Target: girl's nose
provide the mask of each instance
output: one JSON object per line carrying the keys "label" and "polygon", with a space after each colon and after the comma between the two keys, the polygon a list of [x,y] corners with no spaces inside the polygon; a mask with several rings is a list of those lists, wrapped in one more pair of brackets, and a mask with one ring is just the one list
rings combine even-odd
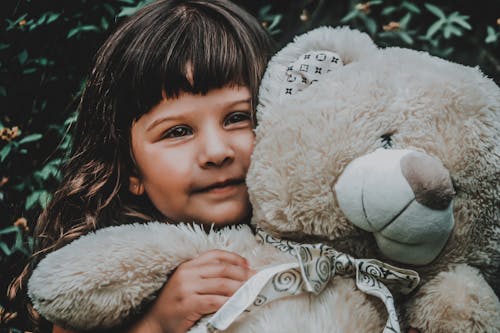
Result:
{"label": "girl's nose", "polygon": [[201,137],[200,143],[201,147],[199,157],[200,166],[204,168],[218,166],[222,166],[231,163],[234,159],[235,154],[230,141],[230,135],[221,129],[211,130],[206,132],[206,134]]}

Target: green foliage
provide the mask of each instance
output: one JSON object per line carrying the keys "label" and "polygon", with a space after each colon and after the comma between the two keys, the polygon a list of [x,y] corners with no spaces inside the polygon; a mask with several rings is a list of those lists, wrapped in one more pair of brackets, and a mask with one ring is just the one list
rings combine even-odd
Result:
{"label": "green foliage", "polygon": [[33,241],[29,230],[33,230],[37,216],[50,200],[51,195],[61,178],[60,169],[71,147],[71,137],[69,129],[76,119],[76,107],[96,50],[120,19],[129,15],[149,1],[120,0],[103,1],[89,0],[38,2],[27,0],[8,0],[3,3],[1,25],[4,32],[0,46],[0,140],[0,265],[2,272],[0,279],[0,331],[7,325],[12,332],[30,329],[21,302],[6,299],[6,287],[15,276],[19,274],[33,250]]}
{"label": "green foliage", "polygon": [[471,66],[479,65],[484,72],[498,83],[500,79],[499,43],[500,37],[500,20],[498,12],[500,1],[494,0],[479,2],[455,2],[404,0],[374,0],[370,1],[347,0],[343,1],[301,1],[284,3],[269,1],[274,4],[273,11],[282,14],[281,22],[278,26],[283,33],[277,35],[281,47],[294,35],[322,25],[346,25],[368,33],[378,46],[397,46],[426,51],[433,55],[449,59],[456,62]]}
{"label": "green foliage", "polygon": [[271,35],[274,36],[282,32],[279,28],[279,23],[280,23],[283,16],[282,14],[275,14],[271,13],[272,9],[272,5],[264,5],[259,11],[257,16],[262,23],[264,27],[268,30]]}
{"label": "green foliage", "polygon": [[[22,303],[7,299],[5,291],[9,283],[22,269],[33,248],[33,241],[28,230],[33,230],[37,216],[49,200],[61,177],[60,169],[71,147],[70,127],[75,123],[78,99],[97,50],[111,30],[122,20],[153,0],[82,0],[62,1],[3,0],[1,22],[3,34],[0,44],[0,174],[0,265],[2,272],[0,279],[0,331],[6,324],[13,333],[30,329]],[[499,0],[491,0],[480,2],[450,2],[406,0],[375,0],[364,2],[352,0],[331,1],[325,0],[235,0],[258,18],[276,40],[279,48],[289,42],[293,36],[321,25],[347,25],[366,32],[381,46],[403,46],[421,50],[471,66],[479,65],[486,74],[500,82],[499,46],[500,42],[500,21],[498,16]],[[18,316],[8,315],[18,311]]]}

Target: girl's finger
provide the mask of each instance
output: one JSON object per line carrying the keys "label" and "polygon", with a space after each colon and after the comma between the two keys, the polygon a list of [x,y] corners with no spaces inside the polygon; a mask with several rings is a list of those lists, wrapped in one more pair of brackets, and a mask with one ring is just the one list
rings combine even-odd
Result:
{"label": "girl's finger", "polygon": [[217,263],[213,264],[212,263],[199,266],[199,271],[200,277],[205,279],[210,278],[225,278],[234,280],[239,281],[245,281],[249,279],[255,272],[249,268],[237,265],[230,264],[224,263]]}
{"label": "girl's finger", "polygon": [[212,250],[206,252],[195,258],[187,263],[189,265],[199,265],[203,263],[213,262],[224,263],[246,267],[248,266],[247,260],[241,256],[233,252],[222,250]]}
{"label": "girl's finger", "polygon": [[200,281],[195,290],[198,295],[216,295],[229,297],[233,295],[235,291],[239,289],[243,284],[244,282],[225,278],[210,278],[208,279],[204,279]]}
{"label": "girl's finger", "polygon": [[219,310],[222,306],[230,297],[219,295],[200,295],[196,302],[197,307],[196,310],[200,315],[205,315],[209,314],[214,313]]}

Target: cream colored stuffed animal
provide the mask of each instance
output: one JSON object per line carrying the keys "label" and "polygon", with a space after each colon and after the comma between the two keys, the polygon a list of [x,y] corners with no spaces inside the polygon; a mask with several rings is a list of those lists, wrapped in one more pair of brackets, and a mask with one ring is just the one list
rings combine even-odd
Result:
{"label": "cream colored stuffed animal", "polygon": [[[500,258],[499,180],[500,89],[478,70],[442,60],[421,52],[398,48],[377,49],[367,35],[345,28],[320,28],[297,38],[271,60],[261,86],[256,144],[247,180],[254,211],[252,223],[265,231],[268,243],[257,242],[249,228],[230,228],[206,234],[200,228],[155,224],[123,226],[99,230],[47,256],[36,269],[29,283],[29,292],[35,308],[50,320],[65,326],[81,329],[105,328],[121,323],[143,303],[151,300],[167,279],[167,274],[180,263],[210,249],[223,248],[245,255],[262,276],[279,267],[271,279],[295,277],[300,288],[313,291],[268,302],[260,297],[268,286],[254,278],[244,286],[246,292],[258,291],[250,298],[240,295],[235,299],[247,301],[236,313],[223,309],[207,328],[225,328],[220,323],[233,315],[227,332],[379,332],[397,328],[397,321],[388,321],[384,305],[377,298],[363,293],[363,277],[374,277],[360,267],[367,262],[386,275],[369,281],[391,285],[390,275],[412,284],[415,280],[410,271],[398,270],[377,262],[350,260],[358,271],[357,278],[338,274],[316,290],[315,281],[322,280],[321,269],[313,270],[309,263],[324,264],[325,252],[330,263],[327,278],[340,270],[344,252],[357,258],[374,258],[418,271],[421,281],[415,292],[405,297],[393,291],[403,330],[410,325],[426,332],[500,332],[499,272]],[[307,243],[323,242],[342,254],[321,246],[305,247],[279,239]],[[249,303],[252,311],[237,316]],[[316,261],[310,259],[317,249],[321,254]],[[384,299],[390,311],[391,294]],[[207,329],[204,321],[195,330]],[[308,279],[311,270],[319,273]]]}

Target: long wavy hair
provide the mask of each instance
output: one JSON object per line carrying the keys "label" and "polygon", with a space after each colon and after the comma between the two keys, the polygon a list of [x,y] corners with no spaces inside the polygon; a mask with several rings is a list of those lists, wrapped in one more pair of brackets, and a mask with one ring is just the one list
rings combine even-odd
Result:
{"label": "long wavy hair", "polygon": [[47,207],[40,216],[35,227],[35,252],[30,263],[11,287],[12,294],[23,287],[33,268],[46,254],[93,230],[112,225],[163,218],[146,196],[136,197],[128,192],[128,180],[135,167],[130,152],[130,131],[133,120],[140,117],[164,98],[175,98],[182,92],[205,95],[209,90],[232,85],[245,85],[249,87],[255,105],[259,83],[272,50],[272,41],[256,19],[229,1],[219,0],[165,0],[155,2],[143,8],[120,25],[99,50],[80,102],[78,117],[73,134],[73,144],[70,156],[62,171],[63,180]]}

